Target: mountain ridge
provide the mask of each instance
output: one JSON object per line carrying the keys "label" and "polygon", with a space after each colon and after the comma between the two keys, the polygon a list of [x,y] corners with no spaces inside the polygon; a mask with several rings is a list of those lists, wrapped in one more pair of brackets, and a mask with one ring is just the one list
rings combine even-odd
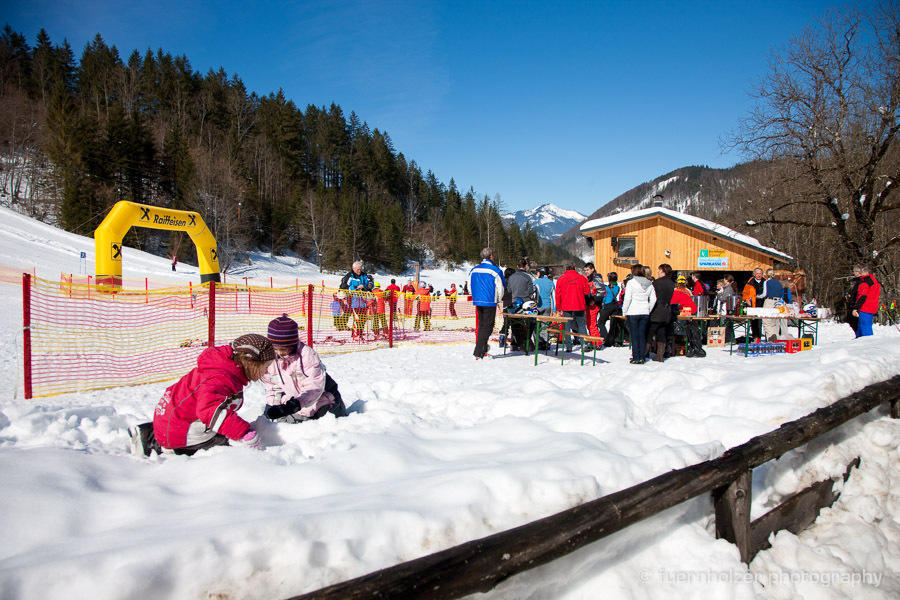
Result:
{"label": "mountain ridge", "polygon": [[561,208],[555,204],[548,202],[532,209],[516,211],[512,213],[506,213],[500,216],[506,223],[515,222],[521,229],[528,225],[537,233],[539,238],[548,241],[552,241],[567,231],[583,222],[587,217],[578,211]]}

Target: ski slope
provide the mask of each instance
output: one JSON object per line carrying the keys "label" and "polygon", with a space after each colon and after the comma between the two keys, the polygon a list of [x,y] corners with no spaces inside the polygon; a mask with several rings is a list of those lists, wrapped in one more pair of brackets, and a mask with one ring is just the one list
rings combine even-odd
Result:
{"label": "ski slope", "polygon": [[[6,317],[0,320],[0,342],[6,349],[0,363],[8,384],[0,393],[0,599],[277,599],[303,593],[543,517],[678,468],[701,461],[868,385],[900,373],[900,332],[878,327],[874,337],[856,341],[845,324],[822,325],[819,346],[802,354],[745,359],[712,349],[706,359],[677,358],[641,366],[629,365],[628,348],[605,349],[596,367],[542,357],[539,365],[519,354],[474,362],[470,345],[411,347],[329,356],[325,362],[353,413],[346,418],[277,426],[258,419],[264,404],[262,388],[250,385],[240,414],[259,428],[267,448],[260,452],[239,447],[219,448],[191,457],[136,458],[129,454],[127,427],[148,420],[167,383],[27,400],[21,397],[21,287],[0,283]],[[900,425],[882,409],[857,419],[813,444],[754,471],[753,516],[761,514],[782,498],[828,475],[837,476],[858,455],[863,463],[842,487],[841,500],[800,536],[781,531],[749,568],[740,562],[735,546],[715,538],[709,497],[692,500],[550,564],[511,579],[480,598],[541,599],[648,598],[894,598],[900,596],[900,451]],[[93,271],[92,242],[2,209],[0,213],[0,262],[53,280],[62,272],[79,273],[81,251],[87,252],[87,270]],[[320,274],[314,264],[255,252],[252,262],[225,276],[336,282],[343,273]],[[126,248],[123,275],[164,280],[200,280],[195,267],[181,265],[173,275],[168,260]],[[427,271],[424,277],[439,289],[464,280],[464,272]]]}

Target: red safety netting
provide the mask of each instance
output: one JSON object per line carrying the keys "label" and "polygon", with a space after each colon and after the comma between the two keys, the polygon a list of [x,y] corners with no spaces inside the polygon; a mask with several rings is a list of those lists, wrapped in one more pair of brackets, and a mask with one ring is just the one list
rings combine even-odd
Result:
{"label": "red safety netting", "polygon": [[474,340],[475,312],[468,298],[457,300],[414,294],[399,295],[392,300],[388,292],[353,292],[300,283],[278,288],[229,283],[198,286],[167,287],[144,280],[138,289],[116,288],[83,282],[75,277],[63,275],[59,281],[48,281],[19,273],[19,282],[23,284],[25,383],[26,398],[169,380],[180,377],[195,365],[197,356],[210,342],[220,346],[245,333],[265,333],[270,320],[285,313],[299,324],[301,338],[322,354],[355,351],[410,344],[470,343]]}

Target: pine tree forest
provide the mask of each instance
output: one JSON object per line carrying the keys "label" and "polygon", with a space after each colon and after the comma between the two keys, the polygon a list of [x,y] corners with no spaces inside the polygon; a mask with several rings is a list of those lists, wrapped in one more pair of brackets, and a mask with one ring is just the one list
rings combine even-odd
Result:
{"label": "pine tree forest", "polygon": [[[99,34],[77,55],[67,42],[54,43],[43,29],[32,45],[7,25],[0,36],[0,126],[3,181],[20,211],[73,232],[90,235],[115,203],[122,200],[199,212],[217,240],[223,271],[253,248],[294,252],[326,269],[344,269],[356,258],[370,266],[402,272],[410,261],[429,257],[452,264],[478,260],[481,247],[492,246],[502,264],[512,264],[522,255],[540,263],[557,263],[574,258],[561,248],[540,242],[534,230],[502,223],[499,197],[459,190],[452,178],[446,184],[395,148],[388,133],[371,127],[352,110],[348,116],[340,105],[300,107],[280,90],[261,96],[247,90],[240,77],[221,69],[200,75],[186,58],[162,51],[132,52],[124,61],[115,46],[108,46]],[[134,228],[125,239],[126,244],[160,255],[174,254],[189,262],[195,259],[193,245],[181,234]]]}

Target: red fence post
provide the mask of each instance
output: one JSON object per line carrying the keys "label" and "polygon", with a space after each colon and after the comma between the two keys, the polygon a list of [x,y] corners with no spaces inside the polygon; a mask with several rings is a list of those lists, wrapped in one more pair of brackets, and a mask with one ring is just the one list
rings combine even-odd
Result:
{"label": "red fence post", "polygon": [[311,347],[313,346],[313,284],[308,284],[307,305],[307,345]]}
{"label": "red fence post", "polygon": [[32,275],[23,272],[23,355],[24,371],[23,375],[24,387],[24,395],[27,400],[33,398],[32,379],[31,332],[31,285]]}
{"label": "red fence post", "polygon": [[209,281],[209,299],[208,322],[208,347],[213,347],[215,342],[215,305],[216,307],[215,297],[216,281]]}
{"label": "red fence post", "polygon": [[390,290],[389,305],[389,317],[388,334],[389,348],[393,348],[393,326],[395,317],[396,303],[395,290]]}

